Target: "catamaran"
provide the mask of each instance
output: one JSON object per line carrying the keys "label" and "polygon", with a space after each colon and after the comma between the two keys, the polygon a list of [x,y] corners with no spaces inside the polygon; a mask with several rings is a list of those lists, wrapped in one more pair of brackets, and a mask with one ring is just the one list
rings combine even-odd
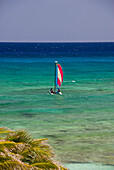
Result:
{"label": "catamaran", "polygon": [[[54,92],[49,91],[51,92],[48,93],[53,94],[58,94],[62,95],[62,94],[59,88],[62,84],[63,80],[63,73],[61,65],[57,63],[59,62],[55,61],[55,77],[54,88]],[[58,92],[57,90],[58,88]]]}

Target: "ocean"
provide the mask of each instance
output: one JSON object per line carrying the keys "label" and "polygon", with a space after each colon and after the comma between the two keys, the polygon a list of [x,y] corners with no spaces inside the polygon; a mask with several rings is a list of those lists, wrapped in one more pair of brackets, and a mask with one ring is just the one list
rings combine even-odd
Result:
{"label": "ocean", "polygon": [[[48,138],[48,142],[53,148],[58,160],[62,161],[63,163],[92,162],[101,162],[99,163],[114,165],[114,149],[113,145],[114,141],[114,69],[114,43],[0,43],[0,127],[6,126],[11,129],[26,129],[34,138]],[[56,59],[61,66],[63,67],[64,79],[61,88],[63,95],[49,95],[49,90],[54,87],[54,63]]]}

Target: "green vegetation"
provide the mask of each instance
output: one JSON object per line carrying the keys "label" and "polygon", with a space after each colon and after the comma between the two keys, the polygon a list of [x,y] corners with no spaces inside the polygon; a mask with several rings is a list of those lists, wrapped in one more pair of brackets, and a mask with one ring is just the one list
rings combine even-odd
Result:
{"label": "green vegetation", "polygon": [[32,170],[43,169],[48,170],[52,169],[59,170],[65,170],[67,169],[61,166],[56,162],[54,161],[53,156],[54,156],[52,150],[50,146],[45,142],[48,139],[34,139],[29,135],[27,131],[23,130],[20,130],[12,131],[7,128],[3,128],[0,128],[0,170],[4,170],[2,169],[8,170],[12,170],[16,169],[23,170]]}

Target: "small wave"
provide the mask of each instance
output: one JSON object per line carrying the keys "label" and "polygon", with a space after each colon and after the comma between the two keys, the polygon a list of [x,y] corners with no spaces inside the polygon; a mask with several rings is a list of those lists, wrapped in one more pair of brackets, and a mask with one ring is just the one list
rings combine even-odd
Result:
{"label": "small wave", "polygon": [[73,83],[77,81],[73,80],[71,81],[63,81],[66,82],[73,82]]}

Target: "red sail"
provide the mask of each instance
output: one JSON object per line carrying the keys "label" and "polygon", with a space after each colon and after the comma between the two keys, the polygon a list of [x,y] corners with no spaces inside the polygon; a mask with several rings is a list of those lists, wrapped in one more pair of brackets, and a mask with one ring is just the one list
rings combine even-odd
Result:
{"label": "red sail", "polygon": [[58,71],[57,78],[57,83],[60,87],[63,81],[63,73],[62,68],[60,64],[57,64],[58,69],[56,70]]}

